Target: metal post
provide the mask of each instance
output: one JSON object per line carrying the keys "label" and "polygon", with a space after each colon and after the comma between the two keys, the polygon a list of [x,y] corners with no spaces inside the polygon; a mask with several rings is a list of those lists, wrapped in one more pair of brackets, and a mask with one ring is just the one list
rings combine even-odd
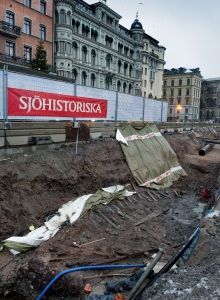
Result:
{"label": "metal post", "polygon": [[79,125],[78,123],[77,131],[76,142],[75,153],[77,156],[78,152],[78,145],[79,131]]}

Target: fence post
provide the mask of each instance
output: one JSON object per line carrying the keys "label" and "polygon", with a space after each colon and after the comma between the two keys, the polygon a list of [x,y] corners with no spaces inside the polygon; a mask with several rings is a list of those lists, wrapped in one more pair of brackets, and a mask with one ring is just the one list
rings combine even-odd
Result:
{"label": "fence post", "polygon": [[8,89],[7,91],[8,85],[8,77],[7,79],[8,73],[8,66],[6,65],[4,65],[3,74],[3,114],[4,122],[7,123],[8,119]]}
{"label": "fence post", "polygon": [[118,91],[116,91],[116,97],[115,110],[115,122],[117,122],[118,118]]}
{"label": "fence post", "polygon": [[143,106],[142,117],[144,123],[145,117],[145,99],[143,96]]}

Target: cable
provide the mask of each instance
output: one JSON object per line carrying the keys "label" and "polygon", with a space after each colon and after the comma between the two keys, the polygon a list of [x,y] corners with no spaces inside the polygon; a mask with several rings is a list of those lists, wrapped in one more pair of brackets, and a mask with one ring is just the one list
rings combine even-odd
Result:
{"label": "cable", "polygon": [[80,271],[97,270],[108,270],[119,269],[138,268],[143,268],[146,266],[143,264],[122,264],[120,265],[98,265],[86,266],[71,268],[72,269],[65,270],[57,274],[47,285],[44,289],[39,295],[36,299],[36,300],[40,300],[43,299],[43,298],[47,292],[58,279],[67,274],[76,272]]}

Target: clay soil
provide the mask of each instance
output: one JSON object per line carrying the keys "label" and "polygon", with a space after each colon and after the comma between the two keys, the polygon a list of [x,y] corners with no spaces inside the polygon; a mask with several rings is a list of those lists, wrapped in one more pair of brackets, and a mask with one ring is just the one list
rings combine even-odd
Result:
{"label": "clay soil", "polygon": [[[54,214],[61,205],[78,196],[95,192],[100,188],[120,184],[130,184],[130,190],[135,190],[136,194],[128,198],[113,201],[108,205],[100,205],[72,225],[65,225],[53,238],[34,249],[14,257],[7,249],[0,253],[0,299],[20,300],[33,300],[53,276],[60,271],[72,266],[92,265],[97,264],[138,263],[147,262],[160,246],[166,251],[161,260],[165,262],[177,252],[193,232],[197,224],[201,223],[203,235],[189,262],[175,271],[164,275],[150,288],[144,292],[141,299],[220,299],[219,283],[220,245],[220,231],[219,218],[214,218],[210,222],[202,221],[205,214],[213,204],[213,197],[207,200],[202,198],[200,192],[201,187],[208,188],[212,193],[220,184],[220,146],[216,146],[204,157],[198,156],[199,143],[194,134],[178,134],[165,136],[176,153],[181,164],[188,175],[182,178],[168,189],[157,191],[137,187],[127,165],[119,144],[114,140],[108,140],[80,143],[79,152],[76,156],[74,147],[65,147],[50,151],[41,151],[30,154],[15,155],[0,161],[0,240],[16,235],[25,235],[30,225],[37,227]],[[116,272],[92,272],[76,273],[62,278],[51,290],[45,299],[84,299],[83,287],[88,281],[97,292],[109,275]],[[152,213],[156,215],[138,225],[138,223]],[[130,274],[135,270],[124,270],[116,273]]]}

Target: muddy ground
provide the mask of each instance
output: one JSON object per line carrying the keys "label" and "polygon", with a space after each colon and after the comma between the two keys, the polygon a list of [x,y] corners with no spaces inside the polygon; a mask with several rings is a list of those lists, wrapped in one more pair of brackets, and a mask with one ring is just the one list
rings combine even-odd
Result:
{"label": "muddy ground", "polygon": [[[35,299],[44,286],[57,272],[71,266],[76,266],[109,263],[144,263],[161,247],[166,251],[161,260],[166,261],[179,250],[208,210],[213,204],[213,199],[203,199],[200,192],[201,186],[213,191],[220,185],[220,147],[216,146],[204,157],[198,156],[199,143],[194,134],[178,134],[165,136],[176,152],[179,160],[188,175],[177,182],[170,188],[160,191],[154,191],[136,186],[118,143],[114,140],[93,141],[80,144],[79,155],[75,155],[73,147],[65,147],[52,151],[41,151],[37,153],[11,156],[8,160],[0,161],[0,239],[27,233],[30,225],[39,226],[64,203],[77,196],[94,192],[100,188],[118,184],[130,184],[130,190],[136,189],[136,194],[123,200],[116,200],[107,205],[101,205],[79,220],[72,226],[66,225],[50,240],[41,244],[38,248],[14,257],[6,250],[0,253],[0,299],[27,300]],[[198,246],[187,264],[161,277],[154,286],[144,292],[143,299],[220,299],[219,285],[220,241],[220,227],[218,218],[214,218],[210,223],[202,221],[203,234]],[[68,275],[52,288],[46,299],[84,299],[83,288],[86,283],[91,283],[94,290],[99,288],[109,275],[116,272],[85,272],[80,274]],[[156,216],[140,224],[141,220],[154,212]],[[116,273],[131,274],[131,270],[124,270]]]}

